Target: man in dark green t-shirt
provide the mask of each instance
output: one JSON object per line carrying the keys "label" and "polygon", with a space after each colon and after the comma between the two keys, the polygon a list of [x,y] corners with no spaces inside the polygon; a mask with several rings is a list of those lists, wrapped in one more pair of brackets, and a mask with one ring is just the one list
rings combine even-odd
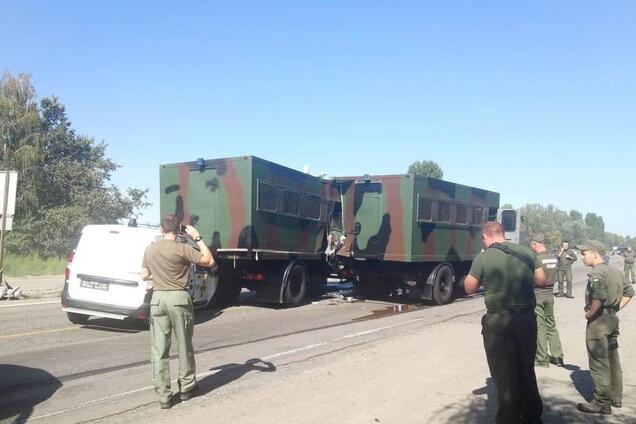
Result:
{"label": "man in dark green t-shirt", "polygon": [[503,227],[497,222],[487,222],[482,229],[482,238],[485,249],[474,260],[469,273],[464,282],[465,290],[468,294],[475,293],[481,284],[484,288],[484,298],[487,312],[482,319],[482,332],[486,356],[492,378],[497,389],[498,401],[497,423],[519,423],[521,418],[524,423],[541,423],[543,407],[537,385],[534,364],[537,345],[537,329],[534,288],[545,286],[547,279],[540,260],[526,247],[505,241]]}
{"label": "man in dark green t-shirt", "polygon": [[601,242],[592,240],[576,246],[581,252],[584,264],[593,268],[589,275],[586,290],[585,316],[587,320],[586,333],[586,344],[588,355],[590,374],[594,383],[595,388],[593,401],[586,403],[580,403],[576,406],[580,411],[588,413],[611,414],[611,407],[622,407],[623,386],[622,381],[622,372],[618,349],[619,320],[616,313],[625,306],[634,295],[634,290],[626,281],[620,271],[605,264],[603,257],[604,247]]}

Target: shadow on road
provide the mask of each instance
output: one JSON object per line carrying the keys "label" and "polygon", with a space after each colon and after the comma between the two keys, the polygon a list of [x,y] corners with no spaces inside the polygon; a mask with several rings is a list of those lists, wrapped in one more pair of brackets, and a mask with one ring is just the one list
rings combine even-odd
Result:
{"label": "shadow on road", "polygon": [[[483,424],[495,422],[497,410],[497,392],[492,380],[488,378],[485,385],[472,391],[472,396],[467,396],[462,400],[446,406],[437,411],[432,422],[444,422],[462,424]],[[611,417],[605,416],[585,414],[576,410],[576,403],[569,399],[561,397],[543,397],[543,422],[547,424],[578,424],[582,423],[591,424],[603,423],[634,424],[634,410],[630,408],[613,409],[614,413]],[[577,379],[586,392],[588,385],[589,373],[580,371],[580,375],[571,376],[572,380]],[[579,372],[580,368],[571,365],[574,374]],[[582,390],[577,387],[578,392]]]}
{"label": "shadow on road", "polygon": [[227,364],[211,368],[210,371],[218,371],[214,374],[203,378],[199,383],[201,390],[203,394],[207,393],[232,382],[242,377],[249,372],[253,371],[270,372],[276,371],[276,367],[271,363],[257,358],[247,360],[244,364],[234,363]]}
{"label": "shadow on road", "polygon": [[49,373],[41,369],[25,367],[24,366],[0,364],[0,376],[2,376],[2,381],[0,384],[0,422],[7,423],[18,424],[26,421],[32,414],[35,406],[51,397],[58,389],[62,387],[62,383],[55,377]]}
{"label": "shadow on road", "polygon": [[583,370],[578,366],[569,364],[565,366],[565,370],[571,371],[570,378],[575,388],[584,399],[589,402],[593,399],[594,385],[589,371]]}

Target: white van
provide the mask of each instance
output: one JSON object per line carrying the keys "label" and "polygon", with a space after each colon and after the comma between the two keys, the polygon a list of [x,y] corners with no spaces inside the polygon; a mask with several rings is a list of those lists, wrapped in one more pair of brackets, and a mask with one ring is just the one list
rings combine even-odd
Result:
{"label": "white van", "polygon": [[[147,246],[161,238],[160,228],[133,227],[122,225],[88,225],[82,231],[81,237],[75,250],[70,256],[65,275],[65,283],[61,298],[62,307],[71,322],[78,324],[85,324],[90,316],[94,316],[117,319],[134,319],[147,320],[149,316],[149,304],[151,293],[147,288],[147,282],[141,279],[141,269],[144,252]],[[190,290],[195,306],[205,306],[209,304],[218,282],[217,277],[210,274],[210,270],[193,265],[190,274]]]}

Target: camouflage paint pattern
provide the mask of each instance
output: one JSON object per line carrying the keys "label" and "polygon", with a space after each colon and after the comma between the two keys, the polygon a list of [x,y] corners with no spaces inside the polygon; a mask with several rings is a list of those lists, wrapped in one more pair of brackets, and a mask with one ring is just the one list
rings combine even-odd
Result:
{"label": "camouflage paint pattern", "polygon": [[[339,199],[339,194],[331,182],[251,156],[206,160],[205,166],[199,167],[196,162],[160,165],[160,206],[161,216],[172,212],[180,217],[183,223],[195,225],[213,250],[222,249],[222,252],[264,250],[270,253],[280,252],[286,255],[290,252],[318,255],[323,251],[326,234],[328,205],[330,200]],[[303,196],[312,195],[320,197],[320,219],[308,219],[283,213],[260,210],[258,200],[260,183],[277,187],[277,206],[280,210],[283,199],[283,189]]]}
{"label": "camouflage paint pattern", "polygon": [[[481,224],[459,224],[452,222],[418,222],[418,196],[435,201],[446,201],[484,209],[484,222],[488,220],[499,205],[499,197],[497,193],[435,179],[409,175],[371,175],[367,182],[361,177],[342,177],[328,181],[252,156],[208,160],[200,167],[196,161],[160,166],[160,181],[161,189],[160,206],[161,214],[174,213],[186,223],[194,224],[214,250],[242,252],[267,251],[272,254],[291,255],[295,254],[312,255],[317,258],[324,252],[329,221],[335,203],[342,202],[342,231],[347,237],[344,245],[337,253],[341,256],[352,256],[398,262],[455,262],[472,260],[481,249]],[[320,219],[308,219],[283,213],[284,191],[320,197]],[[259,202],[259,185],[276,187],[276,212],[261,210]]]}
{"label": "camouflage paint pattern", "polygon": [[[472,260],[482,248],[481,237],[481,223],[473,225],[469,222],[465,224],[454,223],[454,214],[451,213],[451,222],[418,222],[418,195],[434,201],[448,201],[453,205],[457,203],[467,206],[471,212],[473,207],[483,208],[484,214],[483,222],[487,221],[499,204],[499,197],[497,193],[435,179],[409,175],[377,175],[368,177],[367,183],[362,177],[347,177],[339,179],[343,193],[344,228],[345,233],[353,234],[338,254],[345,256],[349,256],[381,259],[385,261],[408,262],[458,262]],[[451,206],[451,212],[455,210],[455,206]]]}

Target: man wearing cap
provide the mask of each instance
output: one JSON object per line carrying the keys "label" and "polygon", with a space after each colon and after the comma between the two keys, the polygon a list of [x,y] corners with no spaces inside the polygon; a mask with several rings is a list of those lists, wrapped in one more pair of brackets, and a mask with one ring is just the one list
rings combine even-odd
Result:
{"label": "man wearing cap", "polygon": [[564,295],[564,283],[565,281],[566,288],[565,297],[570,299],[574,298],[572,291],[572,265],[577,259],[576,255],[572,249],[570,249],[568,241],[562,241],[560,250],[557,256],[558,260],[557,272],[558,282],[558,292],[555,296],[559,297]]}
{"label": "man wearing cap", "polygon": [[547,281],[541,261],[527,247],[505,241],[503,227],[498,222],[488,222],[482,228],[482,239],[485,250],[477,255],[465,280],[464,287],[467,294],[476,293],[481,283],[484,287],[484,298],[487,312],[482,318],[482,334],[486,356],[491,375],[497,389],[498,404],[497,423],[542,423],[542,415],[543,407],[537,384],[534,366],[537,344],[537,323],[534,310],[535,304],[534,285],[544,287]]}
{"label": "man wearing cap", "polygon": [[635,275],[635,259],[636,255],[631,246],[626,249],[627,250],[623,253],[624,265],[624,271],[626,279],[629,283],[634,284],[636,280]]}
{"label": "man wearing cap", "polygon": [[623,386],[622,381],[622,372],[618,349],[619,320],[616,313],[625,306],[634,295],[634,290],[626,281],[620,271],[610,267],[604,263],[603,256],[604,246],[600,242],[592,240],[576,246],[581,252],[584,264],[593,269],[588,275],[585,299],[585,318],[587,319],[586,338],[590,374],[594,383],[595,389],[593,401],[586,403],[580,403],[576,406],[580,411],[588,413],[608,414],[612,413],[611,407],[622,407]]}
{"label": "man wearing cap", "polygon": [[547,278],[547,283],[545,287],[535,287],[536,304],[535,311],[537,319],[537,348],[535,360],[535,365],[544,367],[548,367],[550,363],[563,367],[563,353],[560,338],[556,326],[554,311],[554,297],[552,293],[554,284],[556,280],[557,260],[554,254],[549,254],[545,246],[545,238],[543,234],[537,233],[530,238],[530,246],[543,265],[543,269]]}

